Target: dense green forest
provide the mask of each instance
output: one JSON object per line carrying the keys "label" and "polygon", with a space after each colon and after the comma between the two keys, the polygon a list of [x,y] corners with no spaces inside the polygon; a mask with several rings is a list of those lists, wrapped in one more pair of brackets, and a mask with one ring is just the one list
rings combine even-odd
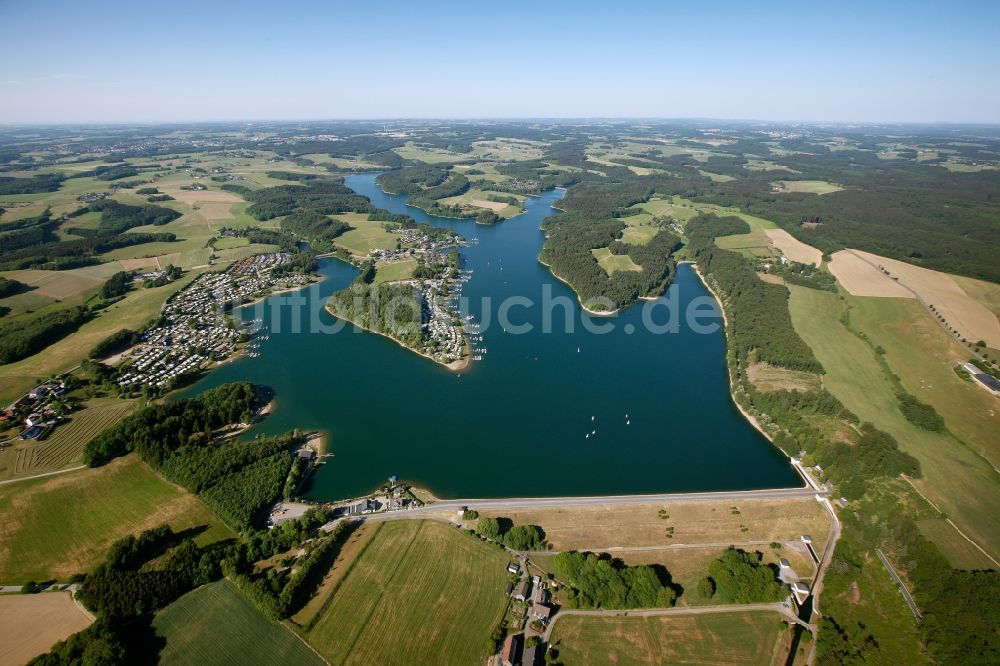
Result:
{"label": "dense green forest", "polygon": [[86,321],[89,311],[81,306],[72,306],[59,309],[6,317],[0,324],[0,364],[8,364],[25,358],[41,351],[46,347],[74,331]]}
{"label": "dense green forest", "polygon": [[374,266],[370,262],[362,267],[362,272],[349,287],[333,294],[327,302],[327,309],[336,316],[351,322],[363,328],[386,335],[408,347],[420,351],[428,337],[422,327],[425,305],[416,288],[411,285],[394,283],[372,284],[374,277]]}
{"label": "dense green forest", "polygon": [[227,184],[223,186],[224,190],[236,192],[253,204],[247,208],[247,213],[259,220],[263,221],[297,212],[309,211],[324,215],[348,212],[370,213],[375,210],[366,197],[357,194],[343,184],[341,180],[326,178],[305,181],[303,185],[281,185],[253,191],[238,185]]}
{"label": "dense green forest", "polygon": [[54,192],[58,190],[64,178],[61,174],[51,173],[37,175],[27,178],[0,176],[0,195],[16,195]]}

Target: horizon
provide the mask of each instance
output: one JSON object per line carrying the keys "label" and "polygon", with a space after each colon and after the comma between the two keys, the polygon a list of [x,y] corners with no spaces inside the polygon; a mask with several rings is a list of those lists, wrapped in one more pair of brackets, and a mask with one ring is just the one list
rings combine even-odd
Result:
{"label": "horizon", "polygon": [[61,125],[349,120],[536,119],[654,119],[857,125],[1000,125],[1000,55],[990,30],[1000,21],[1000,5],[970,0],[951,3],[946,16],[932,2],[892,2],[872,7],[854,1],[834,11],[783,2],[761,10],[731,1],[710,9],[683,4],[638,3],[613,7],[584,3],[536,6],[517,1],[496,12],[448,1],[420,7],[302,2],[276,7],[179,2],[158,13],[115,0],[82,5],[61,1],[39,5],[17,0],[0,5],[0,16],[9,36],[0,46],[0,124]]}

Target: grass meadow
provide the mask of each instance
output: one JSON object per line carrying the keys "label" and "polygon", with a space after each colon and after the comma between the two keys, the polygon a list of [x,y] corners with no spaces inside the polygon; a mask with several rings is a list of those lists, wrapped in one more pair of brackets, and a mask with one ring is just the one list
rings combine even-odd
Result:
{"label": "grass meadow", "polygon": [[100,562],[111,543],[124,536],[167,523],[176,531],[192,528],[208,528],[199,534],[198,541],[204,543],[235,536],[195,496],[165,481],[133,456],[126,456],[101,467],[17,482],[0,486],[0,582],[10,584],[54,579],[64,581],[74,574],[88,571]]}
{"label": "grass meadow", "polygon": [[344,578],[335,586],[323,609],[307,632],[308,641],[332,664],[372,664],[397,663],[472,664],[485,659],[484,643],[506,610],[507,554],[453,528],[433,521],[406,521],[383,522]]}
{"label": "grass meadow", "polygon": [[201,587],[185,595],[156,614],[152,625],[166,640],[166,645],[160,655],[160,662],[166,666],[200,666],[204,664],[295,664],[299,666],[321,666],[324,661],[286,627],[265,617],[240,592],[233,583],[226,579]]}

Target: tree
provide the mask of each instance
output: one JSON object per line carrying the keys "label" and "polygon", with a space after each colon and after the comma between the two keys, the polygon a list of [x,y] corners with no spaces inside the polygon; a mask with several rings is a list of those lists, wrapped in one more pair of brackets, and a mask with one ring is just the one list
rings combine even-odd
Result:
{"label": "tree", "polygon": [[501,531],[499,523],[497,519],[492,517],[486,517],[484,518],[480,518],[477,524],[476,529],[477,534],[487,539],[494,540],[498,540],[501,535]]}

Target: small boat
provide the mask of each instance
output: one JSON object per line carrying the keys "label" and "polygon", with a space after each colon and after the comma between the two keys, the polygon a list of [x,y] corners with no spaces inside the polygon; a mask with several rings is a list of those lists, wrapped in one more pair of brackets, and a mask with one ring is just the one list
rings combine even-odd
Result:
{"label": "small boat", "polygon": [[596,430],[595,430],[590,434],[595,435],[596,435]]}
{"label": "small boat", "polygon": [[579,354],[581,350],[579,346],[578,346],[577,351]]}
{"label": "small boat", "polygon": [[630,425],[630,421],[627,420],[626,423],[626,425]]}
{"label": "small boat", "polygon": [[591,418],[593,422],[595,420],[595,416],[591,415],[593,416]]}

